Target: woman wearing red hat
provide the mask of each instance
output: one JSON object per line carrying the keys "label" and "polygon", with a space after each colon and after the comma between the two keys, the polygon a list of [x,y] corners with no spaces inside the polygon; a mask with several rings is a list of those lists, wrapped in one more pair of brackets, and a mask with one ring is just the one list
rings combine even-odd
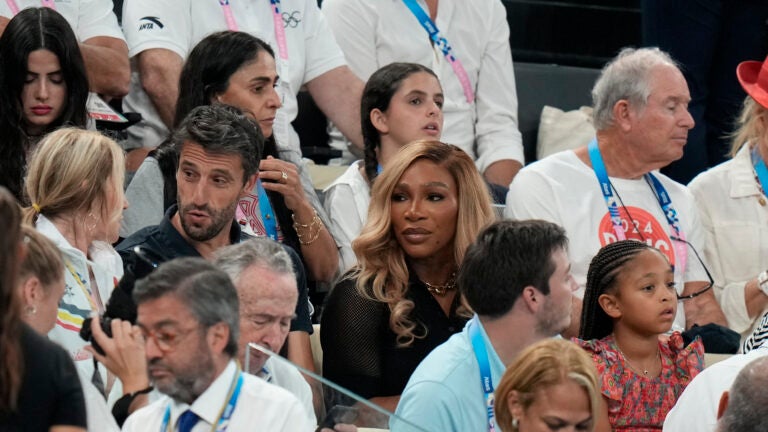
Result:
{"label": "woman wearing red hat", "polygon": [[[768,58],[765,62],[747,61],[739,64],[736,71],[739,82],[748,95],[739,118],[731,149],[731,159],[697,176],[689,185],[696,198],[708,236],[705,255],[714,277],[716,293],[731,328],[742,334],[742,341],[760,325],[763,316],[768,310],[768,195],[768,169],[765,164],[768,159]],[[750,338],[747,342],[749,350],[756,342]]]}

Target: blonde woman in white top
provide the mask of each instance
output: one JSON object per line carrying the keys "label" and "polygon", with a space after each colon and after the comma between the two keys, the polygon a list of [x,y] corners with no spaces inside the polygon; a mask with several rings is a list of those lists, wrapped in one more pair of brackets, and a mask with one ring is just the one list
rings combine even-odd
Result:
{"label": "blonde woman in white top", "polygon": [[93,314],[100,314],[122,274],[122,261],[110,244],[117,240],[123,210],[128,204],[123,195],[124,161],[123,152],[115,142],[96,132],[72,128],[64,128],[51,133],[41,141],[31,159],[25,184],[26,192],[31,206],[24,210],[24,221],[34,226],[60,249],[64,263],[65,291],[59,304],[56,322],[48,337],[59,343],[69,352],[80,371],[106,389],[110,384],[103,369],[95,374],[95,363],[90,352],[83,348],[88,344],[78,336],[84,320]]}
{"label": "blonde woman in white top", "polygon": [[740,333],[744,340],[759,324],[760,319],[768,309],[768,210],[768,174],[764,161],[768,160],[768,62],[748,61],[740,64],[737,69],[737,76],[744,90],[748,93],[739,121],[739,127],[733,142],[731,154],[733,158],[697,176],[688,186],[696,198],[707,237],[705,255],[715,281],[716,296],[727,319],[730,328]]}

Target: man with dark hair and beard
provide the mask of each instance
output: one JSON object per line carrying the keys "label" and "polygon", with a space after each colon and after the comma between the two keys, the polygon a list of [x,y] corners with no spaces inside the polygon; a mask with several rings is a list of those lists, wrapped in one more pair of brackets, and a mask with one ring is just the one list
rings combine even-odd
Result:
{"label": "man with dark hair and beard", "polygon": [[[235,218],[239,199],[252,191],[259,175],[259,164],[264,144],[264,138],[258,125],[236,108],[220,104],[194,108],[184,119],[171,137],[172,145],[176,147],[178,156],[176,173],[177,191],[177,204],[168,209],[159,225],[146,227],[134,233],[118,245],[117,249],[123,261],[125,275],[115,291],[119,296],[112,295],[107,310],[116,309],[115,305],[125,304],[123,309],[136,310],[130,299],[134,280],[139,279],[160,262],[180,257],[201,257],[211,261],[215,251],[229,245],[238,243],[251,237],[242,232]],[[287,357],[296,363],[312,356],[309,335],[313,332],[305,271],[298,254],[289,247],[283,246],[293,262],[298,297],[286,347]],[[140,245],[141,251],[137,253],[135,247]],[[146,261],[153,261],[153,266],[148,266]]]}
{"label": "man with dark hair and beard", "polygon": [[[136,245],[153,258],[162,261],[179,257],[201,257],[211,260],[215,251],[228,245],[237,243],[250,237],[241,232],[239,224],[235,220],[236,208],[240,198],[252,191],[257,179],[264,142],[259,126],[236,108],[223,105],[199,106],[192,110],[173,133],[172,142],[178,151],[176,176],[177,186],[177,203],[169,208],[159,225],[146,227],[136,232],[118,245],[117,250],[121,256],[127,276],[139,278],[144,274],[135,274],[134,269],[142,267],[142,257],[134,252]],[[305,273],[297,252],[285,247],[293,262],[299,293],[295,319],[291,323],[291,331],[312,333]],[[132,286],[122,288],[130,295]]]}
{"label": "man with dark hair and beard", "polygon": [[235,288],[226,274],[201,258],[180,258],[163,264],[154,272],[137,283],[133,295],[138,307],[137,323],[146,339],[146,353],[149,376],[156,389],[167,396],[137,411],[129,417],[124,426],[123,431],[170,430],[188,432],[194,428],[238,431],[251,430],[290,431],[308,431],[313,429],[298,399],[287,391],[258,378],[243,373],[235,360],[239,330],[238,297]]}
{"label": "man with dark hair and beard", "polygon": [[138,245],[147,247],[167,258],[182,256],[201,256],[209,260],[216,249],[240,241],[240,230],[234,220],[236,208],[239,198],[252,190],[257,180],[259,165],[264,143],[259,127],[235,108],[219,105],[215,106],[202,106],[192,110],[172,136],[172,142],[179,152],[176,178],[178,187],[177,204],[170,207],[160,225],[148,227],[138,231],[123,241],[117,248],[125,260],[130,260],[133,248]]}

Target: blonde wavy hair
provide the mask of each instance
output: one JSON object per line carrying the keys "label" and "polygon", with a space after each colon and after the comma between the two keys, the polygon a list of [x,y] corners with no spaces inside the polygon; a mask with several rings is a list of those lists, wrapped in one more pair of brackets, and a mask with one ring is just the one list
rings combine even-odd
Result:
{"label": "blonde wavy hair", "polygon": [[[429,160],[449,171],[457,186],[458,212],[454,242],[454,258],[457,265],[462,262],[466,250],[483,228],[495,220],[489,192],[472,159],[460,148],[437,141],[416,141],[401,148],[388,163],[386,168],[377,178],[372,190],[367,220],[358,238],[351,243],[359,263],[348,277],[357,278],[356,287],[360,296],[388,304],[390,312],[389,326],[397,336],[398,347],[410,346],[416,338],[423,338],[426,334],[426,328],[420,335],[416,334],[417,324],[408,316],[414,307],[413,302],[405,298],[408,288],[409,276],[404,251],[398,243],[392,230],[391,213],[391,198],[395,188],[405,171],[418,160]],[[470,317],[471,312],[462,300],[459,314]]]}
{"label": "blonde wavy hair", "polygon": [[765,134],[766,130],[765,121],[768,121],[766,114],[768,110],[759,104],[751,97],[746,96],[741,112],[737,120],[737,128],[732,135],[733,139],[729,156],[734,157],[744,144],[750,143],[756,146]]}
{"label": "blonde wavy hair", "polygon": [[25,190],[31,206],[24,209],[23,221],[33,226],[39,214],[49,217],[71,217],[74,223],[86,223],[87,217],[80,220],[75,219],[82,213],[96,213],[104,223],[114,222],[120,218],[122,212],[124,196],[123,187],[125,164],[123,151],[113,140],[97,132],[73,128],[63,128],[49,134],[40,142],[31,158],[25,183]]}
{"label": "blonde wavy hair", "polygon": [[593,422],[592,430],[597,419],[600,400],[600,388],[598,383],[597,372],[590,356],[580,347],[574,343],[563,339],[546,339],[528,347],[518,355],[512,365],[508,367],[501,380],[495,393],[495,414],[499,427],[505,431],[517,432],[511,406],[510,399],[515,391],[523,411],[527,410],[535,400],[539,390],[571,380],[584,389],[588,393]]}

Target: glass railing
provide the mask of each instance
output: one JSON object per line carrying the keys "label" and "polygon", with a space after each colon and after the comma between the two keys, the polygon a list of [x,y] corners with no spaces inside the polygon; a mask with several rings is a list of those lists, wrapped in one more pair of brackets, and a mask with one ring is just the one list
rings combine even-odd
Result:
{"label": "glass railing", "polygon": [[[295,364],[262,346],[252,343],[247,346],[243,367],[245,371],[257,376],[262,376],[266,373],[270,374],[274,371],[263,371],[262,366],[266,360],[278,364],[275,370],[291,368],[309,378],[314,398],[314,407],[318,425],[317,431],[330,432],[335,428],[347,432],[358,431],[362,432],[383,431],[389,430],[390,421],[395,418],[400,426],[405,426],[407,430],[417,432],[429,432],[413,424],[397,417],[392,413],[360,396],[326,379]],[[279,384],[279,376],[274,379]]]}

